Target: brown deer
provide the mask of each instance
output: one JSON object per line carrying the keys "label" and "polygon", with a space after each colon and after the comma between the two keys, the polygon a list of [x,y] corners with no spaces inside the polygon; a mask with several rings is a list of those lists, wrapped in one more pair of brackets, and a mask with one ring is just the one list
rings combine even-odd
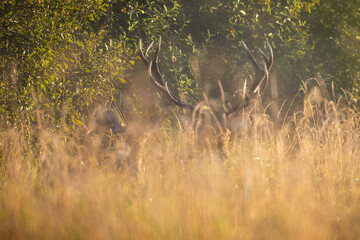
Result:
{"label": "brown deer", "polygon": [[[161,44],[161,38],[160,38],[153,58],[149,59],[147,56],[153,44],[152,42],[143,53],[141,38],[138,45],[140,58],[146,66],[149,77],[154,85],[176,105],[188,112],[185,116],[191,117],[191,124],[197,136],[207,138],[213,144],[217,145],[222,151],[222,145],[224,133],[235,131],[239,128],[239,114],[243,113],[243,110],[256,100],[261,93],[265,90],[269,80],[269,72],[273,64],[273,51],[269,43],[267,43],[270,53],[270,58],[259,48],[260,52],[265,62],[264,67],[261,68],[244,42],[242,43],[255,71],[253,83],[249,90],[242,96],[242,101],[238,96],[238,101],[232,103],[227,107],[222,103],[220,109],[218,109],[210,104],[204,93],[204,100],[195,105],[185,102],[176,96],[170,89],[168,83],[163,77],[159,69],[159,56]],[[146,140],[144,123],[132,123],[126,126],[122,123],[119,117],[111,108],[97,111],[96,118],[97,124],[107,129],[108,133],[106,136],[104,143],[109,141],[108,136],[114,134],[121,134],[127,143],[129,150],[125,157],[125,165],[130,169],[137,169],[137,171],[142,170],[141,148]],[[224,97],[222,97],[222,102],[225,102]],[[221,84],[218,85],[221,89]]]}

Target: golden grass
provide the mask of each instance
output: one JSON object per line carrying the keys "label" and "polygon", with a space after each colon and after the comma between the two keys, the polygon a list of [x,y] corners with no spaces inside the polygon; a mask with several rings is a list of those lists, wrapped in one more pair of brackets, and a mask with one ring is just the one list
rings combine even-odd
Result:
{"label": "golden grass", "polygon": [[268,124],[253,124],[247,133],[224,142],[222,153],[210,147],[198,147],[191,131],[167,130],[161,129],[145,135],[140,151],[144,169],[136,174],[125,169],[117,167],[116,161],[125,152],[116,148],[101,149],[95,139],[89,139],[82,144],[74,140],[66,140],[63,134],[54,134],[45,128],[37,129],[35,142],[15,129],[2,129],[0,141],[0,239],[360,239],[360,139],[359,116],[353,113],[335,109],[321,112],[322,116],[314,114],[295,114],[288,123],[276,130]]}

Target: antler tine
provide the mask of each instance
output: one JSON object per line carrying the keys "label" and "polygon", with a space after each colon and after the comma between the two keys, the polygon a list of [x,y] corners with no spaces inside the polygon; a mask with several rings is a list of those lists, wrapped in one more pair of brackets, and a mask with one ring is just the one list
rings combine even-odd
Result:
{"label": "antler tine", "polygon": [[[264,76],[261,81],[260,80],[257,90],[256,88],[256,93],[257,91],[259,95],[262,94],[262,93],[266,88],[268,84],[269,80],[269,73],[267,67],[266,63],[265,65],[264,63]],[[263,86],[261,89],[261,85],[263,84]]]}
{"label": "antler tine", "polygon": [[153,42],[149,45],[145,52],[145,54],[143,53],[142,48],[142,43],[141,39],[139,39],[138,44],[139,51],[140,53],[140,57],[144,64],[149,65],[150,61],[147,59],[146,55],[147,55],[150,48],[152,47],[153,43]]}
{"label": "antler tine", "polygon": [[154,43],[154,42],[153,40],[147,48],[145,52],[145,56],[148,55],[149,50],[150,50]]}
{"label": "antler tine", "polygon": [[159,69],[158,64],[159,60],[159,54],[161,47],[161,36],[159,39],[158,45],[156,49],[153,61],[154,62],[152,70],[152,72],[153,70],[157,80],[164,86],[165,86],[165,81],[162,76]]}
{"label": "antler tine", "polygon": [[[163,80],[159,70],[157,66],[157,64],[149,64],[152,62],[145,56],[147,56],[149,51],[153,45],[154,42],[152,41],[151,43],[146,49],[145,53],[143,52],[142,47],[142,43],[141,39],[139,39],[138,44],[139,51],[140,53],[140,57],[142,60],[144,64],[148,66],[148,71],[149,75],[154,82],[157,87],[162,88],[163,91],[165,91],[165,87],[160,85],[163,84]],[[158,55],[160,50],[161,40],[160,38],[159,43],[159,44],[156,50],[155,56],[153,61],[157,63],[158,61]],[[152,72],[154,72],[156,76],[153,76]],[[159,82],[160,80],[160,84]]]}
{"label": "antler tine", "polygon": [[260,53],[264,59],[266,63],[267,67],[267,71],[269,71],[271,69],[273,62],[273,51],[271,46],[268,41],[265,42],[267,43],[270,53],[270,58],[259,48]]}
{"label": "antler tine", "polygon": [[[265,63],[264,70],[260,70],[259,66],[256,63],[256,68],[259,68],[258,75],[258,77],[260,72],[262,77],[257,80],[255,80],[251,88],[250,89],[250,94],[257,92],[259,93],[257,94],[261,94],[266,87],[268,83],[269,78],[269,74],[268,73],[272,66],[273,62],[273,51],[271,46],[268,41],[265,42],[267,43],[270,53],[270,58],[259,48],[260,53],[264,59]],[[243,44],[246,51],[247,51],[251,61],[257,63],[247,47],[243,41]],[[264,82],[265,79],[265,84]]]}
{"label": "antler tine", "polygon": [[[263,73],[264,71],[264,76],[260,79],[259,80],[254,82],[250,89],[249,94],[251,94],[256,93],[261,94],[266,87],[268,83],[269,77],[267,66],[267,65],[265,62]],[[261,86],[264,81],[265,79],[265,83],[261,90],[260,88]]]}
{"label": "antler tine", "polygon": [[[153,69],[157,67],[153,67],[154,63],[153,65],[154,61],[151,61],[150,63],[149,61],[148,74],[155,85],[157,87],[165,92],[166,92],[166,90],[164,86],[160,84],[156,78],[153,74]],[[156,66],[156,63],[155,64]]]}
{"label": "antler tine", "polygon": [[265,42],[267,43],[270,53],[270,59],[268,67],[268,71],[270,70],[272,66],[274,61],[274,57],[273,50],[269,42],[267,41]]}
{"label": "antler tine", "polygon": [[242,43],[244,47],[246,52],[247,52],[248,56],[249,57],[251,62],[257,73],[262,72],[262,71],[259,66],[253,55],[243,40]]}
{"label": "antler tine", "polygon": [[261,56],[263,57],[265,62],[267,66],[270,64],[270,60],[268,56],[264,53],[262,49],[258,48],[259,51]]}

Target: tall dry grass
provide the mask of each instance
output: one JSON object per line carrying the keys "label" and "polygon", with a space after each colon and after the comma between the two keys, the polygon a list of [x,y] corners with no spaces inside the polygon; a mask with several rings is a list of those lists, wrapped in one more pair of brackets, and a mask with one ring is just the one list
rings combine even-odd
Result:
{"label": "tall dry grass", "polygon": [[255,116],[246,133],[224,139],[221,151],[213,147],[200,146],[192,131],[162,128],[144,135],[138,155],[143,160],[142,170],[136,173],[123,167],[120,161],[126,161],[128,150],[125,141],[119,141],[105,149],[101,147],[101,139],[86,134],[81,138],[66,138],[66,134],[53,133],[45,127],[39,127],[32,136],[25,136],[22,131],[15,129],[2,129],[0,141],[0,239],[356,239],[360,238],[360,144],[359,115],[345,108],[340,108],[337,103],[324,101],[321,107],[312,103],[310,97],[305,99],[304,110],[289,117],[284,124],[272,124],[268,118]]}

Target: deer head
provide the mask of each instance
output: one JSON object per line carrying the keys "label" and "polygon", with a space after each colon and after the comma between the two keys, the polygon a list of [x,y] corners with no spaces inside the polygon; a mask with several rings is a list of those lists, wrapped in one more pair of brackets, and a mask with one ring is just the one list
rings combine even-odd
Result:
{"label": "deer head", "polygon": [[[254,80],[251,86],[247,91],[246,86],[246,81],[244,86],[245,92],[241,100],[237,102],[232,104],[229,108],[224,107],[222,115],[225,123],[228,118],[246,108],[250,103],[255,101],[258,97],[265,89],[268,83],[269,79],[269,72],[273,64],[273,52],[272,48],[268,42],[267,43],[268,49],[269,47],[270,57],[269,57],[259,48],[260,53],[264,60],[264,66],[262,67],[258,64],[252,53],[244,42],[242,42],[249,59],[255,71]],[[162,92],[176,105],[184,109],[188,109],[195,116],[198,110],[198,104],[194,105],[183,101],[174,94],[170,89],[167,81],[163,77],[159,69],[159,61],[158,59],[160,51],[161,43],[161,38],[160,38],[152,60],[147,57],[150,50],[153,45],[153,41],[146,49],[145,52],[143,52],[141,39],[139,39],[138,48],[139,46],[140,57],[142,61],[147,67],[149,77],[155,86]],[[219,121],[218,124],[223,125]]]}

